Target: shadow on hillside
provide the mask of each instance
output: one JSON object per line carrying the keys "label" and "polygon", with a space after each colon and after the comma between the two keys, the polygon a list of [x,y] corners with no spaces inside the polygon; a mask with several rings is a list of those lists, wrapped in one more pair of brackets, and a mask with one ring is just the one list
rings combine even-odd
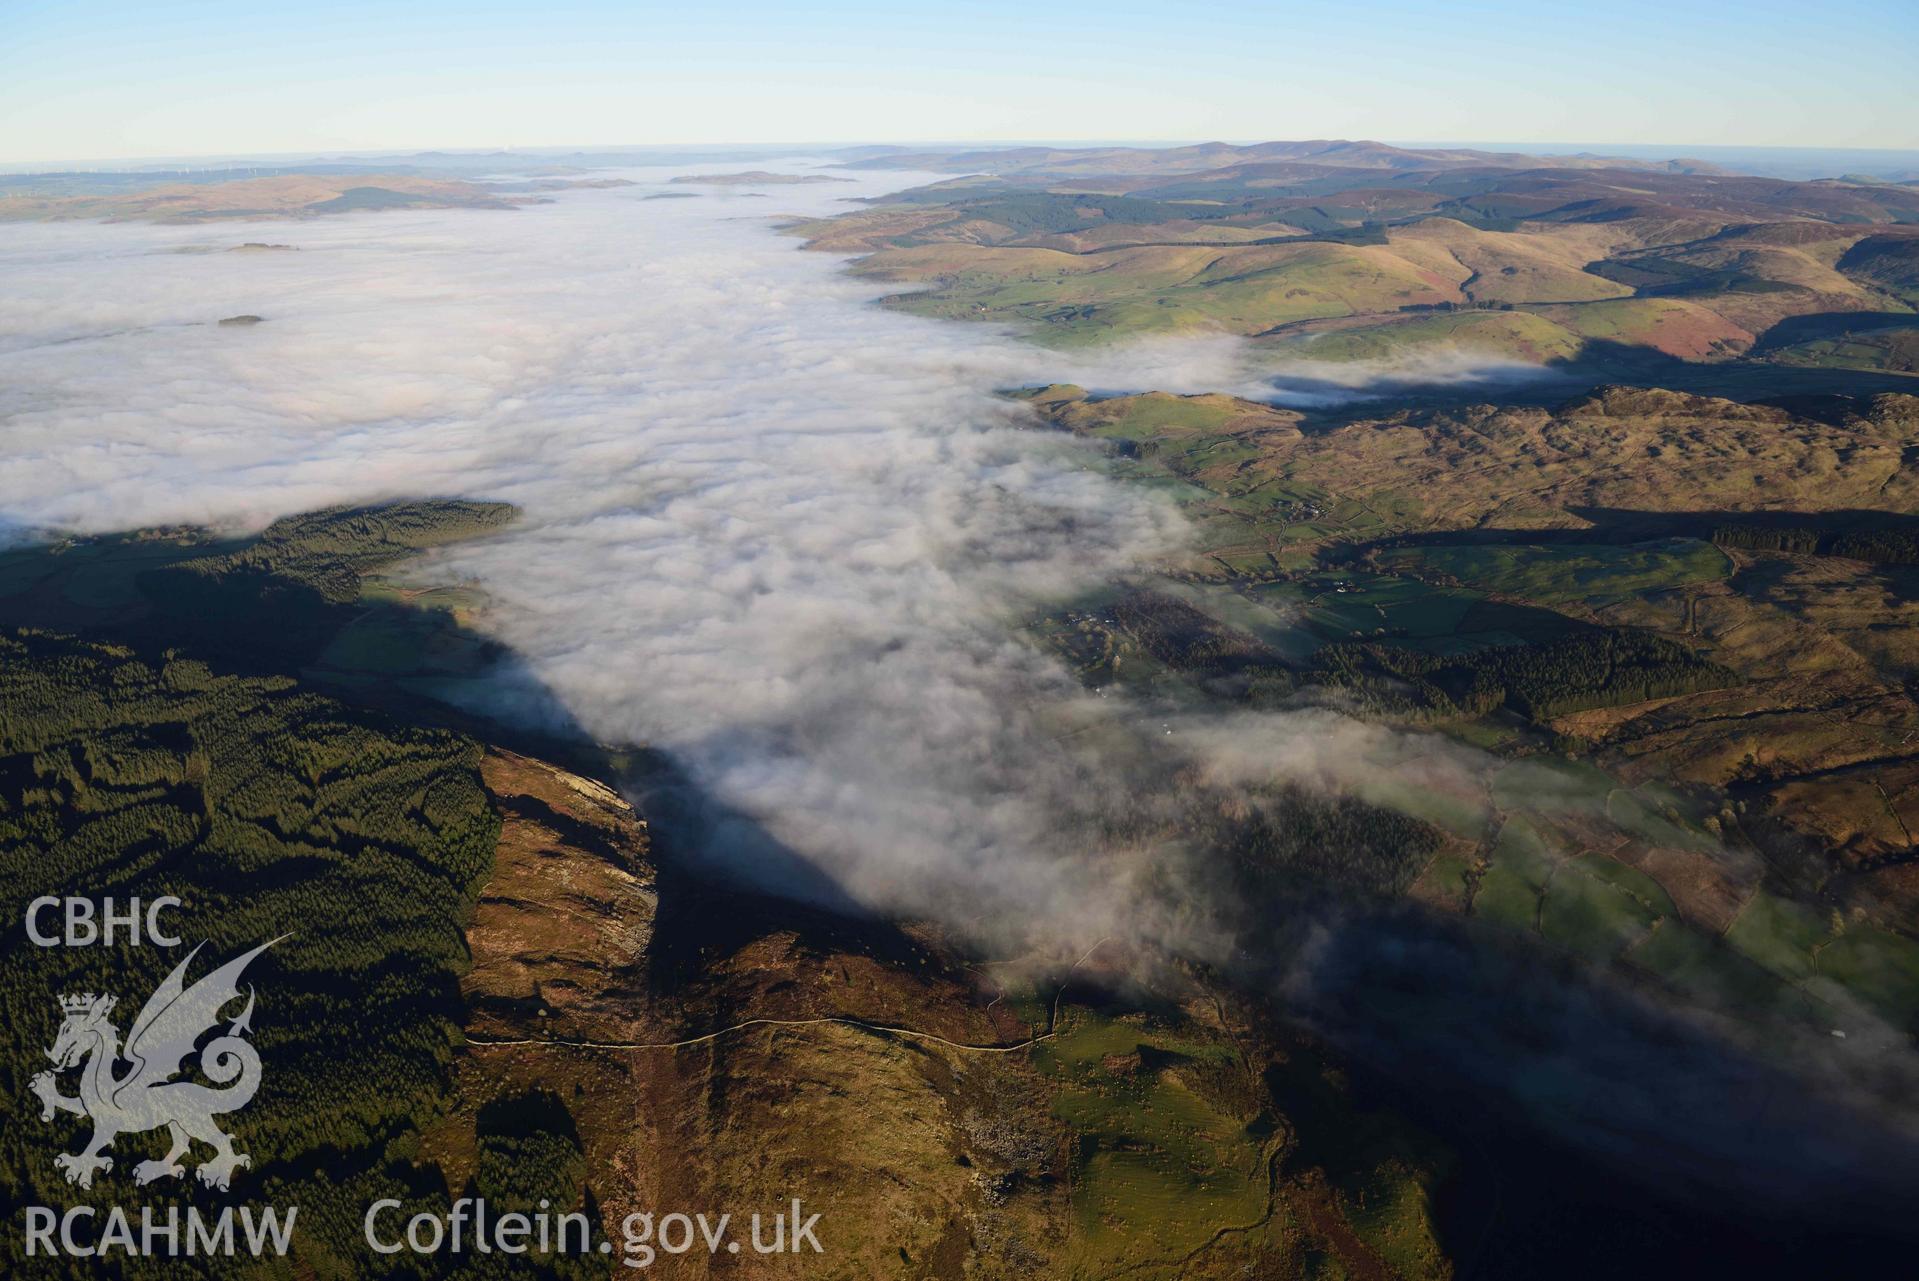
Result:
{"label": "shadow on hillside", "polygon": [[[1607,385],[1656,388],[1744,402],[1774,403],[1809,417],[1831,419],[1862,408],[1859,399],[1887,393],[1919,394],[1919,376],[1835,368],[1797,367],[1750,359],[1711,363],[1687,361],[1639,346],[1605,340],[1587,341],[1579,356],[1516,369],[1510,377],[1486,376],[1463,382],[1410,374],[1390,376],[1363,387],[1322,377],[1285,376],[1282,390],[1322,402],[1303,406],[1274,401],[1304,414],[1301,430],[1322,431],[1402,410],[1447,409],[1478,405],[1557,408]],[[1896,316],[1890,319],[1919,324],[1919,316]]]}
{"label": "shadow on hillside", "polygon": [[1752,355],[1760,356],[1800,343],[1852,333],[1862,333],[1891,328],[1919,327],[1919,314],[1908,312],[1874,312],[1852,311],[1809,314],[1787,317],[1766,330],[1752,349]]}
{"label": "shadow on hillside", "polygon": [[[1472,1158],[1470,1178],[1491,1182],[1495,1240],[1462,1275],[1575,1275],[1548,1247],[1612,1223],[1618,1250],[1589,1252],[1589,1273],[1619,1275],[1648,1248],[1702,1267],[1717,1260],[1775,1272],[1776,1219],[1798,1194],[1823,1211],[1835,1200],[1847,1226],[1882,1211],[1878,1193],[1916,1169],[1903,1143],[1866,1141],[1846,1107],[1819,1105],[1701,1029],[1594,991],[1577,970],[1542,966],[1537,951],[1503,953],[1457,927],[1409,913],[1350,913],[1319,903],[1294,919],[1311,952],[1257,958],[1270,968],[1241,973],[1244,986],[1283,1015],[1308,1020],[1377,1072],[1383,1095],[1425,1117]],[[817,867],[654,752],[619,752],[599,746],[521,658],[441,612],[401,600],[331,602],[312,589],[240,572],[181,592],[175,562],[216,549],[133,542],[44,553],[80,557],[63,565],[6,563],[0,622],[53,625],[115,640],[149,656],[180,647],[234,669],[306,675],[334,695],[416,723],[438,723],[623,784],[641,803],[654,829],[661,895],[648,977],[662,995],[692,991],[709,967],[776,933],[816,956],[859,954],[918,975],[931,954],[902,930],[861,910]],[[1581,514],[1614,530],[1661,514],[1584,509]],[[1828,1241],[1815,1233],[1789,1242],[1796,1265],[1818,1260]],[[1732,1186],[1693,1203],[1700,1165]],[[414,652],[464,664],[454,675],[407,665]],[[337,647],[349,633],[366,641],[355,669]],[[446,680],[460,679],[471,698],[447,701]],[[511,689],[512,698],[489,703],[486,690]],[[1727,513],[1680,513],[1708,523]],[[385,651],[369,639],[398,636]]]}
{"label": "shadow on hillside", "polygon": [[[1770,1053],[1792,1062],[1793,1072],[1761,1060],[1705,1023],[1612,983],[1590,981],[1582,970],[1463,923],[1403,908],[1340,915],[1302,967],[1282,962],[1290,1009],[1340,1048],[1371,1095],[1432,1127],[1459,1152],[1448,1244],[1466,1277],[1617,1277],[1656,1258],[1658,1275],[1742,1273],[1751,1276],[1811,1276],[1842,1256],[1852,1262],[1908,1260],[1919,1229],[1902,1209],[1919,1175],[1919,1140],[1912,1115],[1883,1104],[1918,1085],[1904,1037],[1880,1046],[1826,1040],[1815,1032],[1775,1043]],[[1569,1259],[1564,1244],[1577,1240],[1582,1251]],[[1800,1074],[1824,1084],[1808,1091]]]}
{"label": "shadow on hillside", "polygon": [[1711,510],[1654,511],[1590,506],[1569,506],[1567,513],[1590,523],[1582,528],[1556,529],[1487,527],[1406,533],[1355,546],[1355,551],[1438,545],[1622,545],[1668,538],[1687,538],[1709,541],[1729,530],[1782,534],[1805,532],[1825,536],[1868,533],[1919,536],[1919,515],[1868,509],[1840,509],[1816,512]]}
{"label": "shadow on hillside", "polygon": [[1257,398],[1301,414],[1300,429],[1313,435],[1358,422],[1376,421],[1401,412],[1516,407],[1558,409],[1606,386],[1655,388],[1743,402],[1774,404],[1805,417],[1836,423],[1864,408],[1863,400],[1879,394],[1900,393],[1919,396],[1919,375],[1876,373],[1839,368],[1789,367],[1753,359],[1708,364],[1683,360],[1629,344],[1598,340],[1587,343],[1579,357],[1513,368],[1505,376],[1496,369],[1467,380],[1412,372],[1387,375],[1363,386],[1319,375],[1288,373],[1271,380],[1273,390]]}
{"label": "shadow on hillside", "polygon": [[1919,377],[1849,370],[1783,366],[1760,360],[1742,359],[1713,363],[1687,361],[1642,347],[1605,340],[1587,341],[1578,357],[1549,363],[1546,367],[1560,376],[1562,390],[1570,387],[1575,395],[1601,385],[1623,383],[1749,402],[1797,397],[1866,396],[1892,392],[1919,394]]}
{"label": "shadow on hillside", "polygon": [[[0,557],[0,625],[49,629],[119,644],[158,666],[174,651],[236,675],[296,677],[313,690],[405,723],[453,729],[486,743],[545,760],[640,795],[663,862],[685,883],[723,886],[723,896],[747,892],[806,902],[814,911],[862,921],[870,917],[825,874],[750,818],[719,803],[657,751],[598,742],[519,654],[461,622],[451,609],[436,607],[434,593],[331,600],[310,582],[235,557],[258,544],[257,538],[210,539],[177,529],[73,540],[16,550]],[[342,512],[346,519],[380,508]]]}

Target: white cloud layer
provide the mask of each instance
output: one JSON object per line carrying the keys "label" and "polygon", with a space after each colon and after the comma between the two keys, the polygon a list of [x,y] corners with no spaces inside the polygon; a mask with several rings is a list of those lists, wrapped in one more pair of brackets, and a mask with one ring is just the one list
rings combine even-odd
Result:
{"label": "white cloud layer", "polygon": [[[247,526],[328,504],[428,494],[510,500],[527,513],[510,531],[439,557],[434,573],[478,578],[494,601],[488,622],[572,717],[597,737],[665,748],[710,798],[757,825],[862,901],[972,927],[1045,925],[1083,941],[1114,929],[1150,938],[1180,909],[1132,883],[1154,860],[1095,850],[1104,816],[1138,803],[1134,782],[1184,777],[1224,788],[1275,777],[1382,798],[1407,787],[1470,801],[1483,785],[1483,759],[1467,749],[1363,726],[1330,712],[1170,720],[1147,761],[1112,700],[1091,697],[1008,627],[1033,601],[1084,589],[1181,546],[1182,520],[1147,491],[1107,481],[1070,440],[1036,434],[996,387],[1067,380],[1102,389],[1239,390],[1310,403],[1358,390],[1353,370],[1309,370],[1275,386],[1239,342],[1220,339],[1066,358],[988,328],[914,319],[864,305],[875,290],[765,228],[772,212],[830,213],[839,199],[913,181],[893,175],[752,197],[644,200],[648,187],[581,191],[518,212],[407,212],[263,226],[13,225],[0,242],[0,535],[192,522]],[[1309,961],[1311,988],[1358,1010],[1338,982],[1355,964]],[[1348,953],[1400,956],[1412,945],[1347,931]],[[222,252],[245,240],[287,241],[299,252]],[[1583,1031],[1553,1040],[1551,1053],[1578,1056]],[[239,313],[266,318],[251,328],[213,323]],[[1528,1062],[1487,1048],[1484,1064]]]}
{"label": "white cloud layer", "polygon": [[[1160,498],[1102,477],[1082,445],[1045,433],[995,389],[1061,379],[1105,390],[1276,392],[1246,344],[1230,338],[1161,342],[1065,358],[993,328],[917,319],[867,305],[878,290],[767,228],[775,212],[827,213],[918,177],[892,174],[748,197],[720,187],[697,199],[652,199],[667,171],[635,171],[640,187],[576,191],[523,210],[384,213],[306,222],[175,227],[70,223],[13,227],[0,253],[0,528],[100,531],[176,521],[250,526],[327,504],[426,494],[508,499],[526,512],[510,532],[439,557],[435,572],[478,578],[493,601],[488,622],[571,717],[599,739],[663,747],[713,801],[752,820],[859,900],[893,909],[1016,926],[1044,921],[1070,945],[1113,930],[1151,931],[1118,857],[1081,858],[1098,817],[1137,800],[1109,735],[1075,732],[1115,718],[1118,699],[1094,700],[1007,625],[1035,599],[1057,600],[1177,549],[1186,527]],[[1352,393],[1315,370],[1279,395],[1308,403]],[[751,857],[735,826],[712,856]],[[242,241],[286,242],[297,251],[224,252]],[[214,323],[244,313],[266,318],[249,328]]]}
{"label": "white cloud layer", "polygon": [[[176,521],[251,525],[329,503],[436,494],[509,499],[527,514],[512,531],[445,556],[443,571],[478,577],[494,601],[489,623],[591,734],[666,748],[717,801],[750,816],[867,901],[927,912],[1002,886],[1007,907],[1053,897],[1059,795],[1081,788],[1080,765],[1053,746],[1053,724],[1085,696],[1006,626],[1025,603],[1090,586],[1178,544],[1183,525],[1159,500],[1101,478],[1078,445],[1039,433],[993,389],[1055,377],[1054,359],[993,330],[918,320],[864,305],[874,291],[764,225],[774,210],[830,211],[854,187],[837,184],[752,198],[645,200],[646,187],[581,192],[516,212],[391,213],[305,223],[200,227],[38,225],[15,228],[0,255],[0,385],[5,387],[0,519],[12,527],[105,530]],[[215,253],[243,240],[287,241],[298,252]],[[266,318],[251,328],[212,323],[238,313]]]}

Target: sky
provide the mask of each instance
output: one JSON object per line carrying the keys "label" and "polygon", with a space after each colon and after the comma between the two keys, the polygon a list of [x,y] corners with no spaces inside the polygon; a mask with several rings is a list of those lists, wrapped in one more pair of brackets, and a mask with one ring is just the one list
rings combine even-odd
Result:
{"label": "sky", "polygon": [[1569,6],[1527,0],[1211,3],[1067,0],[673,4],[564,0],[536,5],[482,0],[304,4],[227,0],[0,0],[0,163],[424,148],[1034,139],[1237,140],[1314,137],[1919,148],[1919,6],[1908,0],[1589,1]]}

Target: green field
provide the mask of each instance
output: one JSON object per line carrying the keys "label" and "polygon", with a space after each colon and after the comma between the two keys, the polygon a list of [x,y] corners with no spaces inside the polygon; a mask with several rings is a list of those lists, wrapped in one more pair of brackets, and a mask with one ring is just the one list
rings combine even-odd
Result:
{"label": "green field", "polygon": [[1670,901],[1657,884],[1604,856],[1590,856],[1564,865],[1549,883],[1540,914],[1539,930],[1547,940],[1597,963],[1611,962],[1650,931],[1657,920],[1673,911]]}
{"label": "green field", "polygon": [[1919,326],[1848,332],[1791,345],[1769,352],[1769,358],[1781,364],[1819,368],[1852,369],[1877,372],[1919,374]]}
{"label": "green field", "polygon": [[1492,593],[1553,608],[1576,605],[1597,609],[1643,594],[1722,580],[1732,572],[1730,557],[1709,543],[1686,538],[1624,546],[1581,544],[1527,545],[1452,544],[1399,549],[1382,554],[1383,564],[1425,574],[1438,574]]}
{"label": "green field", "polygon": [[1572,359],[1578,355],[1584,340],[1561,326],[1529,312],[1475,310],[1404,318],[1395,317],[1374,324],[1279,336],[1272,340],[1273,351],[1312,361],[1346,362],[1393,361],[1412,351],[1457,351],[1533,364]]}
{"label": "green field", "polygon": [[1819,977],[1839,985],[1847,995],[1861,999],[1899,1030],[1910,1036],[1919,1025],[1919,943],[1874,923],[1849,923],[1843,932],[1816,952]]}
{"label": "green field", "polygon": [[1036,1066],[1059,1083],[1054,1114],[1080,1136],[1074,1203],[1080,1236],[1078,1254],[1086,1275],[1110,1275],[1113,1268],[1151,1263],[1174,1264],[1203,1246],[1221,1227],[1255,1228],[1267,1219],[1271,1198],[1268,1167],[1275,1155],[1270,1136],[1254,1132],[1255,1094],[1243,1080],[1245,1069],[1230,1046],[1172,1035],[1138,1019],[1114,1020],[1077,1008],[1064,1011],[1062,1034],[1036,1052]]}
{"label": "green field", "polygon": [[854,270],[884,279],[926,282],[929,290],[896,296],[890,304],[915,314],[953,319],[990,319],[1028,322],[1039,340],[1056,346],[1077,346],[1139,336],[1206,331],[1256,334],[1286,323],[1440,303],[1458,296],[1412,262],[1378,246],[1301,243],[1279,246],[1247,246],[1225,250],[1177,245],[1143,246],[1094,255],[1035,248],[1000,248],[945,244],[889,250],[865,260]]}
{"label": "green field", "polygon": [[1511,928],[1530,931],[1537,927],[1542,896],[1552,880],[1559,861],[1551,852],[1550,846],[1533,825],[1521,817],[1506,821],[1489,855],[1486,868],[1471,903],[1473,915]]}
{"label": "green field", "polygon": [[1341,640],[1378,634],[1401,635],[1419,640],[1454,636],[1478,597],[1475,593],[1435,588],[1411,579],[1354,575],[1350,578],[1315,583],[1305,613],[1306,620],[1326,638]]}
{"label": "green field", "polygon": [[1718,939],[1676,918],[1661,919],[1647,937],[1627,954],[1628,964],[1655,975],[1688,999],[1750,1019],[1761,1020],[1784,1012],[1805,1019],[1816,1017],[1812,1003]]}
{"label": "green field", "polygon": [[1791,982],[1810,978],[1816,971],[1815,950],[1826,944],[1834,933],[1833,921],[1811,908],[1760,889],[1745,906],[1726,934],[1727,943],[1766,969]]}

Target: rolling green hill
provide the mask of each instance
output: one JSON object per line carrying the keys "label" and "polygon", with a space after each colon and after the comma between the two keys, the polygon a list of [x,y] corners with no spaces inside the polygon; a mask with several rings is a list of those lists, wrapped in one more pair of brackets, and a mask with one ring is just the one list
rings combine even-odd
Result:
{"label": "rolling green hill", "polygon": [[[1416,353],[1458,351],[1531,363],[1615,362],[1631,358],[1723,363],[1784,348],[1792,326],[1913,311],[1919,196],[1897,185],[1840,181],[1794,182],[1723,175],[1689,163],[1626,165],[1592,157],[1543,160],[1341,143],[1155,149],[1032,149],[919,156],[924,165],[972,170],[972,175],[893,195],[863,211],[791,225],[813,248],[864,255],[858,273],[924,287],[886,300],[919,315],[1015,322],[1049,345],[1079,345],[1170,333],[1227,333],[1279,341],[1281,353],[1328,360],[1390,360]],[[1788,365],[1846,364],[1903,374],[1903,359],[1880,344],[1853,345],[1836,359],[1827,348],[1777,358]],[[873,168],[906,163],[891,155],[864,163]]]}
{"label": "rolling green hill", "polygon": [[[1307,1045],[1265,1026],[1232,991],[1191,975],[1150,994],[1062,964],[990,974],[969,955],[872,917],[845,918],[700,879],[654,850],[646,823],[609,785],[474,737],[497,728],[421,696],[422,680],[486,662],[463,638],[461,590],[403,588],[385,573],[424,549],[497,531],[516,514],[504,504],[441,500],[310,512],[238,540],[180,527],[12,550],[0,563],[0,905],[16,915],[43,893],[182,898],[170,924],[220,958],[285,935],[247,974],[258,987],[251,1037],[267,1067],[261,1094],[231,1128],[252,1163],[234,1184],[244,1202],[299,1207],[290,1275],[389,1277],[391,1261],[366,1249],[361,1216],[377,1197],[399,1200],[395,1220],[478,1194],[497,1212],[580,1211],[616,1242],[625,1215],[683,1203],[768,1210],[803,1195],[846,1274],[920,1276],[924,1265],[986,1277],[1227,1277],[1316,1257],[1364,1274],[1447,1277],[1435,1202],[1446,1151],[1404,1119],[1360,1104],[1344,1082],[1285,1075]],[[1435,840],[1424,825],[1360,802],[1281,797],[1259,822],[1198,810],[1191,836],[1218,841],[1253,885],[1305,867],[1339,885],[1384,859],[1398,889],[1418,871],[1409,853]],[[164,950],[33,950],[16,930],[0,995],[13,1049],[0,1072],[23,1099],[71,991],[117,992],[130,1007],[179,957]],[[51,1157],[78,1145],[84,1125],[19,1115],[0,1147],[0,1203],[60,1206],[116,1194],[155,1136],[121,1135],[114,1168],[87,1192],[66,1184]],[[604,1276],[619,1260],[438,1255],[414,1261],[416,1277]],[[1305,1152],[1304,1127],[1363,1127],[1367,1143]],[[98,1276],[94,1260],[31,1260],[40,1275]],[[128,1276],[199,1276],[184,1260],[127,1264]],[[155,1206],[195,1203],[194,1189],[153,1186],[139,1196]],[[555,744],[614,778],[612,760],[583,741]],[[11,1234],[0,1257],[29,1270]]]}

